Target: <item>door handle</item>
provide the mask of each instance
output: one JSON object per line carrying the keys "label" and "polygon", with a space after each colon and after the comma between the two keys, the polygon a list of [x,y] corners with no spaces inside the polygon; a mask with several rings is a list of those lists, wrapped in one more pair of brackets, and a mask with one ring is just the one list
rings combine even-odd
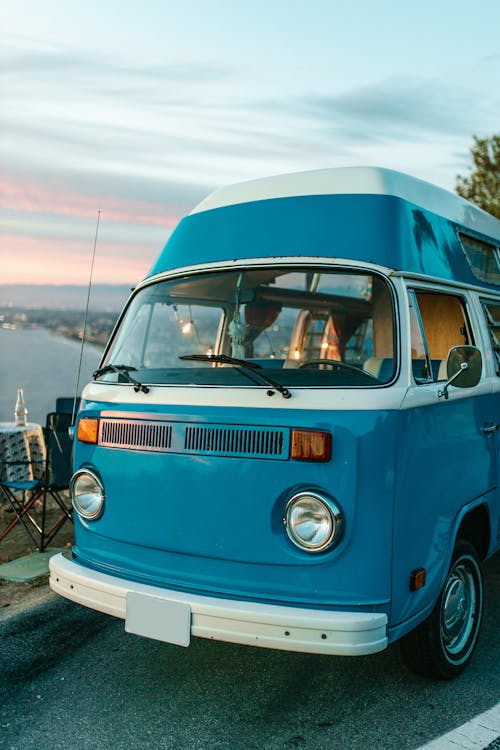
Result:
{"label": "door handle", "polygon": [[489,423],[485,424],[481,427],[481,431],[486,434],[492,433],[499,429],[499,424]]}

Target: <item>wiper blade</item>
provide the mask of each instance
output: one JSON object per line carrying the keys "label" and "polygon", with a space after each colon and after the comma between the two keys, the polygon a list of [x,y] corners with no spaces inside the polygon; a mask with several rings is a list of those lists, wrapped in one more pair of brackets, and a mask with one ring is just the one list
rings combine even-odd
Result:
{"label": "wiper blade", "polygon": [[[287,388],[273,379],[261,372],[262,366],[259,364],[236,358],[223,354],[194,354],[192,355],[183,355],[179,357],[182,360],[208,362],[234,365],[244,374],[248,376],[255,383],[259,382],[253,378],[247,370],[280,393],[285,398],[290,398],[292,394]],[[268,390],[266,394],[270,396],[274,395],[274,391]]]}
{"label": "wiper blade", "polygon": [[240,359],[224,354],[194,354],[190,355],[183,355],[179,356],[179,359],[193,361],[205,361],[209,362],[233,364],[239,366],[255,369],[263,369],[260,364]]}
{"label": "wiper blade", "polygon": [[149,387],[141,383],[132,377],[129,373],[131,371],[136,371],[137,368],[127,365],[118,365],[110,364],[94,370],[93,376],[95,379],[106,373],[113,372],[123,376],[127,382],[134,385],[134,391],[137,392],[141,391],[145,393],[149,392]]}

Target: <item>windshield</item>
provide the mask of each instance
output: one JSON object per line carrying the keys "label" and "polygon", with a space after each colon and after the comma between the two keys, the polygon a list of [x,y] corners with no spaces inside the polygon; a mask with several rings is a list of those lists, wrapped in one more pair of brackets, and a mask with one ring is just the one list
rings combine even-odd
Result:
{"label": "windshield", "polygon": [[[243,369],[227,361],[216,361],[207,357],[180,359],[188,355],[224,355],[256,365],[262,373],[287,386],[373,386],[388,383],[395,373],[393,304],[389,285],[380,276],[364,273],[329,270],[321,267],[291,268],[286,266],[195,274],[154,283],[139,290],[130,303],[114,336],[103,365],[119,365],[132,370],[139,383],[161,384],[249,385]],[[107,382],[127,382],[119,372],[111,371],[99,374],[99,380]]]}

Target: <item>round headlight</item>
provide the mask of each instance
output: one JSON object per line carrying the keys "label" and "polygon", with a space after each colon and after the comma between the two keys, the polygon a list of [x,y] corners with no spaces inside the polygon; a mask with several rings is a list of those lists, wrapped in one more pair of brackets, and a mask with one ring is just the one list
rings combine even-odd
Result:
{"label": "round headlight", "polygon": [[338,542],[341,537],[343,528],[343,516],[337,504],[327,496],[316,492],[301,492],[290,498],[286,506],[283,521],[289,538],[297,547],[310,552],[318,552],[326,550]]}
{"label": "round headlight", "polygon": [[105,498],[104,490],[101,482],[97,476],[91,470],[83,469],[76,472],[73,476],[70,483],[70,492],[73,506],[79,515],[86,519],[95,519],[99,517],[103,510]]}

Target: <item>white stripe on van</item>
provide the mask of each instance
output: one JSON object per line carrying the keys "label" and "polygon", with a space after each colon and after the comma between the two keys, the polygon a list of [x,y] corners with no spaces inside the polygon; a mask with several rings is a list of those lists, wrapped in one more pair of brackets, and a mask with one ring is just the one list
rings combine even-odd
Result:
{"label": "white stripe on van", "polygon": [[[109,404],[138,405],[144,408],[150,408],[155,405],[168,406],[181,406],[245,408],[257,408],[289,411],[293,409],[302,410],[343,411],[352,410],[395,410],[400,409],[407,390],[405,386],[395,385],[390,387],[341,389],[337,388],[298,388],[288,386],[293,396],[287,400],[276,391],[273,396],[267,396],[270,386],[209,386],[149,385],[149,392],[145,394],[141,392],[135,393],[133,387],[127,383],[111,384],[92,382],[85,387],[82,396],[84,400],[93,401]],[[434,384],[436,392],[435,400],[438,401],[437,394],[438,384]]]}
{"label": "white stripe on van", "polygon": [[[409,387],[399,383],[388,387],[360,388],[321,388],[288,386],[293,397],[285,399],[276,391],[272,397],[268,396],[269,386],[207,386],[152,385],[148,383],[149,391],[146,395],[141,392],[135,393],[131,385],[124,383],[115,384],[98,382],[92,382],[85,387],[82,395],[83,399],[113,405],[118,404],[139,406],[148,409],[155,405],[166,406],[226,407],[231,408],[289,410],[350,411],[366,411],[405,410],[445,402],[436,395],[444,383],[438,383]],[[494,392],[492,383],[488,380],[472,389],[449,389],[449,402],[474,396],[489,395]]]}

